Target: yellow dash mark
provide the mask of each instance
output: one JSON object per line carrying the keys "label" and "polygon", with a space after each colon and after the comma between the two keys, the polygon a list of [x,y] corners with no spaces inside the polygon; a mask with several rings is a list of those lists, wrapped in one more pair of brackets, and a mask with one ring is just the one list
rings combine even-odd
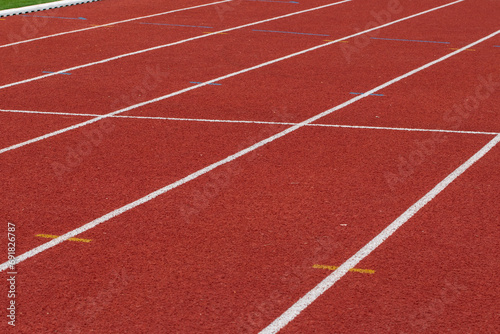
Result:
{"label": "yellow dash mark", "polygon": [[[80,242],[84,242],[88,243],[91,242],[91,239],[72,238],[71,238],[67,239],[70,241]],[[54,239],[60,237],[55,235],[42,234],[38,234],[35,236],[45,238],[49,238]]]}
{"label": "yellow dash mark", "polygon": [[[369,274],[374,274],[375,272],[375,270],[365,269],[358,269],[354,268],[349,270],[349,271],[354,272]],[[313,265],[313,268],[323,269],[334,270],[338,269],[338,266],[317,265],[316,265]]]}
{"label": "yellow dash mark", "polygon": [[[474,49],[465,49],[465,51],[477,51]],[[454,50],[459,50],[459,48],[448,48]]]}
{"label": "yellow dash mark", "polygon": [[203,34],[226,34],[228,33],[224,33],[220,32],[222,33],[212,32],[203,32]]}
{"label": "yellow dash mark", "polygon": [[[339,41],[339,43],[349,43],[349,41]],[[324,40],[324,41],[328,42],[332,42],[335,40]]]}

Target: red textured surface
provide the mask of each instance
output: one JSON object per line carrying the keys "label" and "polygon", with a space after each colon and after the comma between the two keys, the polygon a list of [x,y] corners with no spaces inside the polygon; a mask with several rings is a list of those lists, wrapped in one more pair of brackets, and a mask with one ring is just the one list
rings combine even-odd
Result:
{"label": "red textured surface", "polygon": [[[89,243],[67,241],[18,264],[17,331],[21,333],[258,333],[331,272],[312,268],[313,264],[340,265],[491,139],[493,135],[457,133],[439,137],[428,132],[305,127],[77,236],[93,240]],[[375,270],[376,274],[349,273],[285,328],[283,333],[444,333],[496,333],[498,301],[498,211],[499,148],[494,148],[356,267]],[[64,234],[286,128],[278,125],[213,123],[115,118],[108,122],[100,122],[1,154],[2,219],[18,224],[16,250],[18,255],[49,241],[35,234]],[[468,1],[380,30],[379,37],[450,42],[442,44],[372,40],[347,62],[341,47],[356,45],[355,40],[321,49],[221,81],[222,86],[207,86],[125,113],[129,115],[298,122],[353,98],[350,92],[366,91],[498,30],[498,3]],[[387,0],[352,2],[75,71],[71,76],[57,76],[0,90],[0,109],[104,114],[130,103],[142,102],[188,87],[191,81],[205,81],[354,33],[372,19],[370,11],[387,9]],[[383,90],[384,97],[367,97],[323,119],[317,123],[485,131],[499,131],[498,88],[459,124],[447,122],[442,114],[474,93],[482,75],[500,81],[497,61],[500,41],[498,36]],[[56,70],[194,36],[205,29],[142,25],[136,22],[49,39],[0,50],[5,67],[0,83],[4,84],[40,75],[43,70]],[[291,4],[243,1],[221,17],[210,7],[157,17],[147,22],[205,25],[223,29],[327,3],[319,1]],[[108,0],[59,10],[57,15],[88,18],[86,26],[200,4],[194,1],[175,2]],[[84,121],[90,117],[0,113],[2,148]],[[445,1],[402,2],[402,10],[393,20],[446,3]],[[79,28],[83,22],[65,21],[45,25],[41,35]],[[429,140],[423,159],[402,176],[400,162],[412,160]],[[330,34],[330,37],[256,32],[252,29]],[[23,17],[12,17],[0,23],[12,30],[22,29]],[[388,172],[398,176],[398,181],[387,179]],[[0,328],[11,330],[3,319]],[[2,230],[2,249],[7,237]]]}
{"label": "red textured surface", "polygon": [[499,333],[498,300],[498,279],[496,275],[499,269],[496,251],[499,245],[499,227],[498,187],[500,175],[495,165],[500,157],[500,149],[496,147],[457,181],[452,184],[423,210],[358,266],[365,268],[378,268],[375,275],[364,275],[350,272],[335,288],[328,291],[284,330],[283,333],[327,333],[333,325],[338,332],[431,333]]}

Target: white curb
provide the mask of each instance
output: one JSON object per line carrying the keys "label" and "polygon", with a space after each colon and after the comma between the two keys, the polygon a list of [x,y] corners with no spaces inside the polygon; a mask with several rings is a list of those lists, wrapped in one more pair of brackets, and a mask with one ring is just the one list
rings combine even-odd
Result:
{"label": "white curb", "polygon": [[51,9],[63,7],[80,4],[93,2],[96,1],[101,1],[99,0],[61,0],[42,4],[29,6],[18,8],[9,9],[0,11],[0,17],[4,17],[14,15],[24,14]]}

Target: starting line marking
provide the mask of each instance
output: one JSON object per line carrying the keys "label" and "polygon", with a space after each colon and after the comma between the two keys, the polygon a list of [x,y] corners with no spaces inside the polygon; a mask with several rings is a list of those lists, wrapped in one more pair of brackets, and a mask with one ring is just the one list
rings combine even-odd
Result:
{"label": "starting line marking", "polygon": [[[499,132],[485,132],[477,131],[457,130],[435,129],[407,128],[390,127],[346,125],[332,124],[312,123],[304,125],[310,127],[322,127],[345,128],[352,129],[385,130],[397,131],[420,132],[437,132],[463,134],[486,135],[491,135],[495,136],[500,134]],[[118,115],[108,116],[114,118],[149,120],[158,120],[179,121],[196,122],[219,123],[255,124],[270,125],[296,125],[300,123],[286,122],[263,121],[241,120],[231,120],[209,119],[183,118],[148,116]],[[8,110],[0,109],[0,112],[5,112],[31,114],[39,114],[63,116],[90,117],[97,117],[102,115],[96,114],[64,113],[60,112],[33,111],[17,110]]]}
{"label": "starting line marking", "polygon": [[[367,269],[362,269],[352,268],[347,271],[354,272],[369,274],[374,274],[375,272],[375,270]],[[313,268],[320,269],[325,269],[334,271],[335,270],[339,268],[339,266],[335,266],[321,265],[315,264],[317,265],[313,265]]]}
{"label": "starting line marking", "polygon": [[[83,242],[87,243],[91,242],[91,239],[74,238],[70,238],[66,240],[77,242]],[[43,234],[38,234],[34,236],[45,238],[55,239],[59,237],[60,236],[55,235]]]}

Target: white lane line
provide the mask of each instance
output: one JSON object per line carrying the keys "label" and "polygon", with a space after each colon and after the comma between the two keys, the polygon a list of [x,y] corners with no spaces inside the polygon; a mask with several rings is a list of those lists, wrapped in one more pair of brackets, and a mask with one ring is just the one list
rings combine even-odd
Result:
{"label": "white lane line", "polygon": [[[266,66],[297,56],[343,41],[347,38],[351,38],[370,31],[378,29],[431,12],[440,9],[465,1],[463,0],[459,0],[454,2],[427,10],[380,26],[363,31],[323,44],[307,49],[251,67],[195,85],[183,89],[148,101],[143,102],[97,117],[93,119],[34,138],[30,140],[13,145],[0,150],[0,154],[55,136],[87,125],[98,121],[102,119],[144,106],[164,100],[169,98],[210,84],[216,82]],[[460,52],[464,49],[462,48],[449,54],[450,56]],[[365,93],[354,98],[363,98],[367,95]]]}
{"label": "white lane line", "polygon": [[4,48],[17,45],[50,38],[80,32],[119,24],[149,18],[168,14],[183,11],[214,5],[231,1],[233,0],[223,0],[219,1],[190,7],[177,9],[155,14],[148,15],[129,19],[118,21],[97,26],[79,29],[50,35],[20,41],[2,45],[0,45],[0,48]]}
{"label": "white lane line", "polygon": [[341,1],[304,10],[267,19],[222,30],[210,33],[206,33],[201,35],[170,43],[157,46],[108,58],[98,61],[64,69],[53,73],[43,75],[0,86],[0,90],[18,85],[39,80],[65,72],[69,72],[88,67],[109,62],[127,57],[136,55],[172,46],[218,34],[251,26],[300,14],[329,7],[340,4],[352,1],[353,0],[345,0]]}
{"label": "white lane line", "polygon": [[[460,134],[495,135],[500,134],[499,132],[470,131],[464,130],[429,129],[415,128],[384,127],[376,126],[346,125],[313,123],[314,124],[305,124],[309,127],[325,127],[340,128],[359,129],[400,131],[415,132],[427,132],[450,133]],[[296,125],[299,123],[287,122],[261,121],[249,120],[231,120],[209,119],[187,118],[164,117],[150,116],[138,116],[116,115],[109,118],[156,120],[181,121],[194,122],[221,123],[251,124],[274,125]],[[36,111],[14,110],[8,110],[0,109],[0,112],[35,114],[42,114],[64,116],[89,117],[94,117],[101,116],[98,114],[63,113],[55,112]]]}
{"label": "white lane line", "polygon": [[500,135],[497,135],[486,145],[444,179],[408,209],[367,244],[356,253],[299,300],[268,326],[259,333],[262,334],[272,334],[276,333],[284,327],[320,296],[330,288],[350,270],[354,268],[358,263],[372,252],[428,203],[446,188],[450,184],[476,162],[480,159],[496,145],[500,142]]}
{"label": "white lane line", "polygon": [[[16,257],[14,262],[18,263],[23,261],[55,246],[117,216],[149,201],[163,194],[203,175],[218,167],[228,163],[282,137],[322,118],[359,100],[369,96],[369,95],[421,71],[453,56],[500,33],[500,30],[498,31],[442,57],[387,82],[332,108],[314,116],[302,122],[297,124],[240,151],[195,172],[179,180],[153,192],[135,201],[125,205],[109,213],[63,235]],[[0,272],[6,270],[11,263],[7,262],[0,265]],[[347,272],[346,267],[341,266],[336,272],[341,268]],[[500,138],[500,135],[494,138]]]}

